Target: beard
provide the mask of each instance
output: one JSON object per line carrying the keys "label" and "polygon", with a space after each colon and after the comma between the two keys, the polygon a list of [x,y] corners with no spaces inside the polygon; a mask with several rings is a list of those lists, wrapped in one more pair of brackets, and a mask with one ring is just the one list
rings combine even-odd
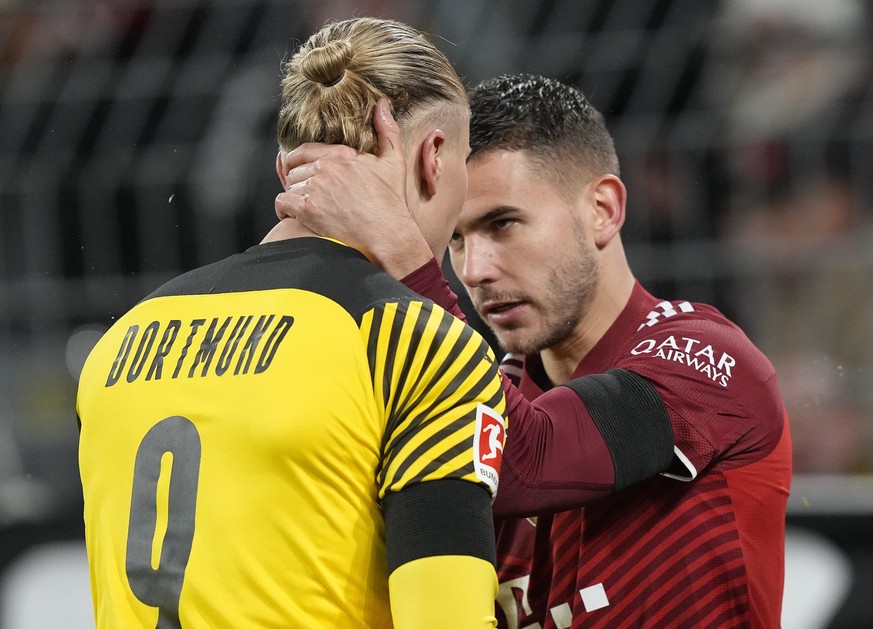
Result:
{"label": "beard", "polygon": [[532,297],[528,294],[491,291],[486,287],[478,287],[471,298],[479,313],[479,304],[490,302],[527,302],[540,315],[535,325],[524,325],[500,327],[489,325],[503,351],[521,355],[534,354],[560,343],[570,337],[590,310],[599,280],[600,274],[594,250],[582,237],[577,228],[576,247],[560,266],[550,269],[541,286],[542,290],[536,291],[543,297]]}

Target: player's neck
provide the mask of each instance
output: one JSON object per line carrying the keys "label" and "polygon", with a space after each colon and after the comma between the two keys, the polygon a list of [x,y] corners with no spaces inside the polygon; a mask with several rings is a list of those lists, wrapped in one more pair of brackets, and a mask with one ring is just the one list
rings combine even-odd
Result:
{"label": "player's neck", "polygon": [[285,218],[278,223],[268,233],[261,242],[261,244],[269,242],[273,242],[292,238],[312,236],[317,235],[295,219]]}

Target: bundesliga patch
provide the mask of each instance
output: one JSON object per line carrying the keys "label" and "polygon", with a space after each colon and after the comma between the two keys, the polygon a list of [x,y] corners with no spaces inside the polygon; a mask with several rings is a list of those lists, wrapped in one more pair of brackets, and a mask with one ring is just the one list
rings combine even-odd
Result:
{"label": "bundesliga patch", "polygon": [[505,439],[505,428],[503,417],[491,408],[480,403],[477,407],[474,441],[474,466],[477,477],[490,487],[493,495],[496,495]]}

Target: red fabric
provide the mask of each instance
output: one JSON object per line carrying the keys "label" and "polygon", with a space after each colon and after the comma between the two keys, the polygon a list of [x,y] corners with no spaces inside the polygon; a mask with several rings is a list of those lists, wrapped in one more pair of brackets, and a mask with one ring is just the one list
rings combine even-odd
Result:
{"label": "red fabric", "polygon": [[781,607],[784,577],[784,522],[785,500],[768,500],[772,495],[787,496],[791,488],[787,482],[791,474],[791,444],[788,420],[786,415],[782,436],[775,450],[759,462],[726,471],[725,475],[733,500],[744,557],[756,559],[746,562],[749,582],[751,625],[757,627],[778,627],[780,622],[778,611]]}
{"label": "red fabric", "polygon": [[435,303],[461,320],[466,322],[466,317],[459,307],[457,295],[452,290],[436,258],[431,258],[431,260],[400,280],[407,287]]}
{"label": "red fabric", "polygon": [[[691,483],[660,475],[583,508],[538,518],[536,529],[517,520],[498,523],[498,571],[501,584],[529,582],[527,593],[515,588],[514,600],[527,600],[529,614],[506,597],[514,592],[501,588],[501,608],[516,614],[516,623],[500,625],[524,628],[539,623],[545,629],[564,627],[779,627],[784,559],[784,517],[791,471],[790,439],[785,428],[784,411],[772,366],[736,327],[707,305],[661,303],[637,285],[626,309],[595,348],[581,361],[574,378],[620,366],[652,380],[669,411],[679,452],[671,470]],[[519,386],[526,397],[536,400],[546,386],[538,358],[528,356]],[[559,441],[553,442],[550,457],[564,459],[579,455]],[[602,592],[609,603],[595,610],[587,599],[581,593]]]}
{"label": "red fabric", "polygon": [[[772,366],[739,329],[708,305],[658,301],[637,284],[625,309],[607,333],[577,367],[574,378],[619,367],[644,375],[655,385],[670,414],[677,451],[671,473],[684,480],[660,475],[610,496],[612,464],[585,408],[562,387],[551,389],[537,356],[526,357],[516,390],[504,377],[510,420],[501,485],[495,505],[497,511],[522,488],[551,483],[557,489],[589,483],[590,494],[575,494],[586,507],[538,517],[536,527],[527,519],[498,521],[499,626],[522,629],[539,623],[543,629],[594,627],[779,627],[784,570],[784,519],[791,474],[791,447],[782,401]],[[458,301],[446,283],[433,280],[434,268],[426,265],[412,276],[426,296],[454,312]],[[542,496],[542,504],[525,506],[548,509],[557,492],[527,492],[526,500]],[[519,366],[513,357],[504,370],[510,374]],[[573,423],[555,421],[568,416],[577,418]],[[604,594],[606,606],[594,608]]]}

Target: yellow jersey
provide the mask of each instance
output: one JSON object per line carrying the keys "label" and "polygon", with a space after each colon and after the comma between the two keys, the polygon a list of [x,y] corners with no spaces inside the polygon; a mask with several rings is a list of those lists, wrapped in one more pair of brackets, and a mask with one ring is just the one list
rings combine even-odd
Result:
{"label": "yellow jersey", "polygon": [[[297,238],[263,245],[180,276],[144,299],[114,324],[92,351],[81,374],[77,402],[80,430],[79,460],[84,496],[84,518],[96,618],[99,628],[164,627],[392,627],[387,575],[400,564],[433,555],[472,555],[494,562],[491,523],[472,522],[455,503],[483,500],[487,510],[496,489],[507,414],[498,369],[491,350],[477,333],[434,304],[412,293],[368,262],[359,252],[324,238]],[[386,537],[385,505],[417,488],[448,487],[449,494],[422,490],[423,507],[402,507]],[[433,528],[409,517],[410,509],[432,513]]]}

